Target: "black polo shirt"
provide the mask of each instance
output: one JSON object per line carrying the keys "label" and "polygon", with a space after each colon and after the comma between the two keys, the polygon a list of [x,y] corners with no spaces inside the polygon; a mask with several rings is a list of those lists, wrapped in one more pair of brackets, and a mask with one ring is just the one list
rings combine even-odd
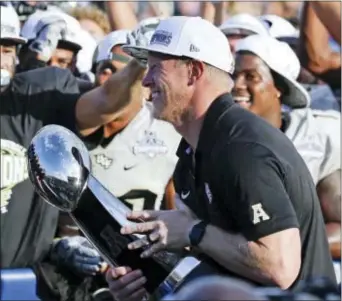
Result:
{"label": "black polo shirt", "polygon": [[251,113],[235,104],[229,94],[225,94],[214,101],[206,114],[200,134],[197,149],[195,155],[184,139],[177,152],[179,159],[174,175],[175,189],[183,201],[196,213],[198,217],[232,233],[241,233],[250,241],[255,241],[261,238],[289,228],[299,228],[301,237],[302,249],[302,265],[299,276],[292,288],[296,290],[299,280],[315,277],[325,276],[336,282],[320,207],[314,183],[304,162],[289,139],[281,132],[256,115]]}

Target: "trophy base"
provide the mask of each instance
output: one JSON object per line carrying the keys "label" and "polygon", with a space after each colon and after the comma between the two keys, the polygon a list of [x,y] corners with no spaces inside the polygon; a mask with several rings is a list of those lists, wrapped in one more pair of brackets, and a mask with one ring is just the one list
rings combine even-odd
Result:
{"label": "trophy base", "polygon": [[83,192],[76,209],[70,215],[85,235],[92,243],[107,262],[113,266],[129,266],[134,270],[138,269],[142,271],[147,280],[145,287],[150,294],[160,299],[167,294],[172,293],[189,279],[196,278],[201,275],[213,274],[213,267],[205,262],[193,257],[185,250],[180,254],[170,253],[165,251],[161,251],[157,253],[150,258],[140,258],[142,250],[128,250],[128,244],[138,239],[136,235],[122,235],[120,231],[123,225],[129,223],[125,215],[130,211],[123,203],[108,192],[95,178],[89,175],[88,185]]}
{"label": "trophy base", "polygon": [[138,238],[131,235],[121,235],[120,230],[122,227],[102,205],[97,199],[88,187],[83,193],[77,208],[70,215],[80,228],[84,234],[93,244],[107,262],[113,266],[130,266],[133,270],[140,269],[147,279],[146,289],[149,293],[153,293],[159,285],[168,275],[172,268],[168,269],[158,263],[152,258],[140,258],[142,250],[128,250],[127,245]]}

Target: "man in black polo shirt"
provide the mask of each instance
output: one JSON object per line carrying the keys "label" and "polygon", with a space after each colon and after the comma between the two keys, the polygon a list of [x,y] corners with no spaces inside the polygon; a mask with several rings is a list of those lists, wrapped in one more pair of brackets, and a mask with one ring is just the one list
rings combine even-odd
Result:
{"label": "man in black polo shirt", "polygon": [[[264,286],[276,285],[284,289],[297,289],[299,281],[313,277],[325,276],[336,283],[319,204],[312,179],[303,161],[288,138],[259,117],[235,105],[229,93],[233,87],[230,75],[233,71],[233,61],[227,41],[222,33],[209,22],[197,17],[172,17],[160,22],[148,47],[148,58],[149,70],[142,83],[151,88],[156,115],[171,122],[184,138],[179,148],[179,162],[174,175],[176,191],[180,197],[178,210],[133,212],[130,216],[132,220],[143,218],[146,222],[126,226],[122,230],[122,234],[139,233],[149,233],[147,237],[132,243],[127,247],[134,249],[150,244],[141,257],[147,257],[162,249],[175,250],[190,246],[213,259],[229,273]],[[113,296],[117,300],[143,294],[144,279],[140,272],[121,267],[106,273]],[[143,58],[143,51],[136,51]]]}

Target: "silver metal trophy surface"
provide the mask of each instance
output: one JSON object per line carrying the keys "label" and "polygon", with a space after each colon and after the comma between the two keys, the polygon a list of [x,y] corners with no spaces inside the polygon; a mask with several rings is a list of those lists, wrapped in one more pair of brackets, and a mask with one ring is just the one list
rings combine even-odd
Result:
{"label": "silver metal trophy surface", "polygon": [[[140,235],[125,236],[120,234],[120,228],[132,222],[127,220],[126,216],[130,209],[103,186],[91,173],[91,161],[90,156],[83,142],[71,131],[61,126],[55,125],[49,125],[42,128],[32,140],[27,153],[29,176],[38,194],[47,202],[62,211],[68,212],[83,233],[111,266],[130,266],[134,269],[137,268],[142,269],[147,279],[146,289],[156,297],[160,298],[174,291],[182,283],[186,276],[193,272],[201,263],[197,258],[190,256],[180,257],[172,253],[161,251],[152,258],[146,259],[140,259],[141,250],[128,250],[127,246],[129,242],[141,237]],[[112,179],[115,181],[115,174]]]}

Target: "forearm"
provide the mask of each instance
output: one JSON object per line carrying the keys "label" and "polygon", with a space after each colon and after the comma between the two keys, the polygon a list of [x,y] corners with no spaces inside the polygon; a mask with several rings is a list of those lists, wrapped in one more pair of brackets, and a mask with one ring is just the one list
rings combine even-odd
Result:
{"label": "forearm", "polygon": [[321,21],[317,17],[310,3],[306,3],[304,6],[303,18],[303,22],[301,30],[300,49],[300,56],[302,65],[316,74],[321,74],[341,67],[341,61],[340,54],[332,52],[329,46],[329,33]]}
{"label": "forearm", "polygon": [[204,19],[212,23],[214,23],[215,19],[215,8],[214,4],[209,1],[202,1],[200,4],[200,16]]}
{"label": "forearm", "polygon": [[204,236],[202,241],[199,246],[199,250],[212,258],[226,269],[253,281],[265,285],[276,285],[284,289],[289,287],[292,283],[294,279],[288,279],[288,273],[285,273],[284,265],[284,261],[280,260],[278,254],[277,250],[272,250],[261,243],[251,242],[247,241],[241,234],[232,234],[214,226],[209,225]]}
{"label": "forearm", "polygon": [[324,178],[317,184],[317,192],[319,199],[323,215],[326,223],[341,223],[341,170],[337,170]]}
{"label": "forearm", "polygon": [[225,21],[226,15],[226,4],[228,4],[224,1],[220,1],[222,2],[217,2],[213,5],[215,5],[215,13],[214,24],[215,26],[219,26]]}
{"label": "forearm", "polygon": [[138,23],[137,19],[135,15],[129,2],[123,1],[106,1],[105,3],[108,16],[111,26],[111,27],[113,31],[121,29],[133,29]]}
{"label": "forearm", "polygon": [[252,242],[248,242],[241,234],[232,234],[211,225],[208,225],[207,229],[202,241],[199,246],[200,251],[208,255],[228,270],[247,278],[255,282],[268,285],[274,285],[271,275],[267,272],[269,263],[265,250]]}
{"label": "forearm", "polygon": [[125,68],[115,74],[102,86],[96,88],[81,96],[76,105],[76,116],[79,130],[82,135],[87,136],[94,132],[101,126],[115,119],[126,106],[133,100],[138,98],[142,98],[142,86],[141,81],[143,77],[145,70],[136,60],[132,60]]}
{"label": "forearm", "polygon": [[322,22],[329,32],[337,42],[341,45],[341,27],[339,26],[341,22],[341,2],[337,1],[336,2],[332,1],[333,2],[321,1],[312,1],[311,3],[312,7],[317,15],[317,16]]}

